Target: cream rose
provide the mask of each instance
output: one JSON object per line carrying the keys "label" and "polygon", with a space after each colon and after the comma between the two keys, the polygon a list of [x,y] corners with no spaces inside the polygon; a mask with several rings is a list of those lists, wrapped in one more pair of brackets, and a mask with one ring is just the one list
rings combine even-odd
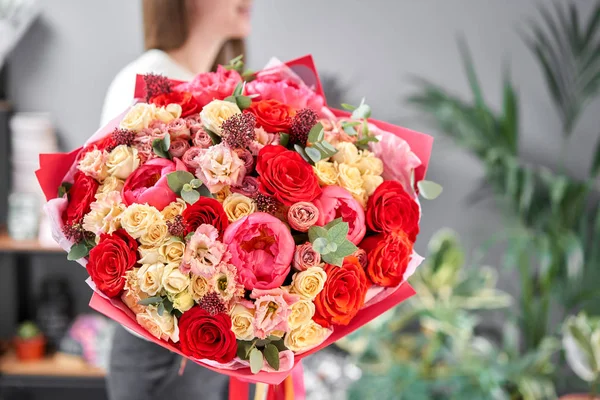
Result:
{"label": "cream rose", "polygon": [[347,142],[340,142],[334,147],[339,151],[332,156],[332,160],[340,164],[348,164],[352,165],[357,163],[360,158],[359,152],[357,148],[353,143]]}
{"label": "cream rose", "polygon": [[205,106],[204,106],[200,114],[201,119],[204,125],[207,129],[220,136],[222,132],[221,126],[225,120],[236,114],[242,113],[241,111],[235,103],[221,100],[214,100]]}
{"label": "cream rose", "polygon": [[195,304],[191,294],[187,291],[184,291],[174,296],[172,300],[174,308],[182,312],[185,312],[192,308]]}
{"label": "cream rose", "polygon": [[142,245],[155,247],[158,248],[164,243],[167,238],[168,232],[168,227],[166,223],[162,217],[160,219],[156,219],[154,223],[152,224],[146,229],[145,233],[140,236],[139,240]]}
{"label": "cream rose", "polygon": [[124,184],[124,181],[114,176],[113,176],[108,175],[104,180],[102,184],[98,189],[98,193],[107,193],[113,191],[121,192],[122,189]]}
{"label": "cream rose", "polygon": [[83,217],[83,228],[88,231],[93,232],[99,238],[100,234],[105,233],[111,234],[121,227],[120,217],[126,207],[122,202],[120,193],[116,191],[105,193],[100,193],[96,194],[96,201],[90,204],[90,212]]}
{"label": "cream rose", "polygon": [[190,278],[189,274],[182,273],[179,269],[178,264],[170,264],[165,267],[162,275],[161,286],[168,294],[175,295],[181,292],[186,290],[190,284]]}
{"label": "cream rose", "polygon": [[138,252],[141,258],[137,261],[140,265],[147,264],[152,264],[160,262],[161,263],[167,263],[167,259],[161,255],[156,247],[150,246],[145,246],[141,245],[143,246],[138,246]]}
{"label": "cream rose", "polygon": [[120,123],[120,128],[130,130],[137,132],[141,131],[143,129],[147,128],[154,118],[155,110],[156,106],[152,104],[142,103],[137,103],[129,110]]}
{"label": "cream rose", "polygon": [[233,308],[230,313],[232,324],[232,330],[236,336],[237,340],[243,340],[248,341],[254,339],[255,336],[254,331],[254,327],[253,323],[254,319],[254,309],[247,307],[241,304],[236,304]]}
{"label": "cream rose", "polygon": [[363,198],[365,194],[365,190],[363,188],[364,183],[360,172],[357,168],[352,166],[348,164],[340,164],[338,167],[339,174],[338,179],[338,184],[349,192],[357,199]]}
{"label": "cream rose", "polygon": [[284,340],[285,346],[290,350],[297,353],[307,351],[319,345],[326,340],[328,336],[332,333],[332,330],[323,327],[311,320],[309,322],[297,328],[291,330],[286,336]]}
{"label": "cream rose", "polygon": [[163,209],[161,213],[166,221],[170,220],[177,216],[177,215],[181,215],[187,206],[187,204],[182,198],[177,198],[176,201],[172,202]]}
{"label": "cream rose", "polygon": [[172,263],[180,263],[183,257],[185,249],[185,243],[178,239],[171,236],[167,241],[162,244],[158,249],[158,253],[161,259],[165,259],[165,262]]}
{"label": "cream rose", "polygon": [[320,185],[325,186],[335,185],[337,183],[338,175],[337,165],[331,162],[320,160],[312,167],[319,181]]}
{"label": "cream rose", "polygon": [[155,306],[148,306],[145,312],[136,315],[136,321],[154,336],[161,340],[170,340],[176,343],[179,341],[179,331],[177,318],[170,314],[171,313],[164,312],[162,316],[158,314],[157,307]]}
{"label": "cream rose", "polygon": [[378,186],[382,184],[384,180],[381,176],[375,175],[364,175],[362,176],[363,182],[363,188],[365,191],[367,196],[371,196],[377,188]]}
{"label": "cream rose", "polygon": [[291,306],[291,312],[288,318],[288,324],[290,329],[294,329],[306,324],[311,320],[315,313],[315,305],[310,299],[302,298]]}
{"label": "cream rose", "polygon": [[168,104],[168,105],[164,107],[156,107],[155,105],[154,112],[154,118],[164,123],[168,123],[176,119],[180,118],[182,111],[182,107],[178,104]]}
{"label": "cream rose", "polygon": [[188,289],[194,300],[198,301],[204,297],[208,293],[210,289],[210,285],[207,279],[199,275],[192,274],[191,276],[189,288]]}
{"label": "cream rose", "polygon": [[155,207],[144,204],[136,204],[138,203],[128,206],[121,215],[121,225],[133,238],[138,239],[147,233],[149,227],[163,220],[162,214]]}
{"label": "cream rose", "polygon": [[139,301],[148,297],[141,290],[138,283],[137,272],[140,268],[134,268],[134,269],[127,271],[125,275],[125,283],[124,290],[121,296],[121,298],[125,305],[129,308],[136,314],[143,313],[147,306],[140,305]]}
{"label": "cream rose", "polygon": [[127,179],[132,172],[140,166],[140,159],[138,155],[138,151],[136,148],[125,145],[119,145],[112,150],[108,155],[106,162],[107,171],[110,175],[123,180]]}
{"label": "cream rose", "polygon": [[234,222],[252,213],[256,212],[257,208],[256,206],[256,202],[252,199],[239,193],[233,193],[226,198],[223,202],[223,207],[228,218],[230,222]]}
{"label": "cream rose", "polygon": [[223,203],[227,197],[229,197],[232,193],[229,186],[224,186],[221,190],[214,194],[214,198],[221,203]]}
{"label": "cream rose", "polygon": [[327,279],[327,275],[321,267],[310,267],[305,270],[294,274],[292,280],[291,292],[312,300],[321,292]]}
{"label": "cream rose", "polygon": [[353,166],[357,167],[362,174],[373,175],[382,175],[384,169],[382,160],[377,157],[371,152],[367,150],[360,151],[360,158]]}
{"label": "cream rose", "polygon": [[83,158],[79,161],[78,165],[78,169],[86,175],[95,179],[100,182],[104,181],[108,175],[107,167],[106,162],[108,155],[107,151],[95,149],[94,150],[87,152]]}
{"label": "cream rose", "polygon": [[156,263],[152,264],[145,264],[137,271],[138,283],[141,290],[145,293],[151,296],[155,296],[161,291],[162,287],[162,280],[165,268],[165,265],[162,263]]}

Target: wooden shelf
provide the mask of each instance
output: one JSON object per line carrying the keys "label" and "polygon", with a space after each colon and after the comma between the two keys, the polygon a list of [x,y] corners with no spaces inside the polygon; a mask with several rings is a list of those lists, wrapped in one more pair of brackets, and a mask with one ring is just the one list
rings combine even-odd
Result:
{"label": "wooden shelf", "polygon": [[53,355],[38,361],[23,362],[19,360],[13,352],[10,352],[0,358],[0,374],[11,376],[41,376],[52,377],[75,378],[103,378],[106,374],[104,370],[99,368],[88,365],[83,359],[77,356],[60,353]]}
{"label": "wooden shelf", "polygon": [[48,247],[42,246],[38,240],[15,240],[9,236],[5,229],[0,229],[0,252],[7,253],[64,253],[64,250],[59,247]]}

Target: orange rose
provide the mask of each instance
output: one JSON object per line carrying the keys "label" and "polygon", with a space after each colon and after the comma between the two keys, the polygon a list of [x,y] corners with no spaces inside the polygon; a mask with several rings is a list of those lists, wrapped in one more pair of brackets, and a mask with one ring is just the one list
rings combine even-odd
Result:
{"label": "orange rose", "polygon": [[261,100],[263,101],[254,102],[243,112],[248,112],[254,114],[257,126],[262,127],[267,133],[274,133],[287,132],[289,131],[292,119],[296,113],[294,109],[285,104],[275,100]]}
{"label": "orange rose", "polygon": [[316,311],[314,321],[326,328],[332,325],[347,325],[354,317],[363,306],[368,286],[367,278],[357,258],[350,256],[345,259],[342,267],[335,266],[327,264],[324,269],[327,275],[327,279],[324,288],[314,300]]}
{"label": "orange rose", "polygon": [[363,241],[360,245],[367,253],[367,261],[366,274],[373,284],[385,287],[394,287],[402,283],[404,275],[412,255],[413,245],[407,234],[401,230],[387,234],[382,234],[369,237]]}

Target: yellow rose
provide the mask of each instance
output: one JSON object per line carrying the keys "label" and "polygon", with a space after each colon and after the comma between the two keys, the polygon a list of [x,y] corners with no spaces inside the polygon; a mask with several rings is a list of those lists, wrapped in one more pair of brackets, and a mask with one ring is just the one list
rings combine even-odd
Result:
{"label": "yellow rose", "polygon": [[373,175],[382,175],[383,171],[383,164],[382,160],[377,157],[371,152],[367,150],[362,150],[360,153],[360,158],[353,166],[357,167],[362,174]]}
{"label": "yellow rose", "polygon": [[253,323],[254,317],[254,309],[248,308],[241,304],[236,304],[233,308],[230,313],[232,324],[232,330],[236,336],[237,340],[243,340],[248,341],[254,339],[254,327]]}
{"label": "yellow rose", "polygon": [[192,308],[195,304],[193,299],[191,295],[188,291],[184,291],[174,296],[172,301],[173,303],[173,307],[181,312],[185,312]]}
{"label": "yellow rose", "polygon": [[357,147],[351,142],[340,142],[334,147],[339,151],[331,157],[333,161],[337,162],[339,164],[354,164],[359,161],[360,157]]}
{"label": "yellow rose", "polygon": [[122,202],[120,193],[116,191],[96,194],[96,201],[90,204],[90,212],[85,215],[83,219],[83,228],[88,231],[93,232],[99,239],[100,233],[106,233],[111,234],[121,227],[120,216],[125,209],[125,206]]}
{"label": "yellow rose", "polygon": [[169,339],[176,343],[179,341],[179,331],[177,318],[169,313],[163,312],[162,316],[158,314],[157,307],[155,306],[148,306],[144,312],[136,315],[136,321],[154,336],[157,338],[165,341]]}
{"label": "yellow rose", "polygon": [[180,271],[178,264],[170,264],[165,267],[162,277],[161,286],[168,294],[175,295],[187,289],[190,284],[190,276]]}
{"label": "yellow rose", "polygon": [[119,145],[110,152],[107,158],[106,164],[107,170],[110,175],[123,180],[127,179],[132,172],[140,166],[140,160],[138,155],[138,151],[136,148],[125,145]]}
{"label": "yellow rose", "polygon": [[160,262],[161,263],[167,263],[166,257],[162,256],[159,252],[157,248],[152,246],[146,246],[142,245],[138,247],[138,252],[140,256],[138,263],[142,265],[145,264],[152,264]]}
{"label": "yellow rose", "polygon": [[163,220],[162,214],[154,207],[146,204],[136,204],[138,203],[128,206],[121,215],[121,225],[133,238],[138,239],[147,233],[149,227]]}
{"label": "yellow rose", "polygon": [[138,103],[131,107],[120,123],[120,128],[130,130],[137,132],[141,131],[143,129],[147,128],[154,118],[154,111],[156,107],[152,104],[142,103]]}
{"label": "yellow rose", "polygon": [[198,275],[192,274],[190,281],[190,284],[188,289],[194,300],[198,301],[204,297],[209,291],[210,285],[207,279],[203,277]]}
{"label": "yellow rose", "polygon": [[145,264],[137,271],[138,283],[141,290],[145,293],[151,296],[155,296],[161,291],[162,287],[162,278],[164,273],[165,265],[162,263],[157,263],[153,264]]}
{"label": "yellow rose", "polygon": [[161,212],[163,216],[165,221],[171,220],[178,215],[181,215],[187,206],[187,204],[182,198],[177,198],[176,201],[172,202],[164,208]]}
{"label": "yellow rose", "polygon": [[175,119],[180,118],[182,111],[182,107],[178,104],[169,104],[165,107],[155,107],[153,111],[154,111],[154,119],[159,120],[164,123],[168,123]]}
{"label": "yellow rose", "polygon": [[140,268],[134,268],[134,269],[127,271],[125,275],[125,283],[124,290],[121,296],[121,298],[125,305],[129,308],[136,314],[144,312],[147,306],[140,305],[139,301],[148,297],[142,292],[139,286],[137,276],[137,272]]}
{"label": "yellow rose", "polygon": [[162,245],[167,238],[168,233],[168,227],[161,215],[161,219],[156,219],[156,221],[147,228],[145,233],[141,235],[139,239],[141,244],[147,246],[158,247]]}
{"label": "yellow rose", "polygon": [[78,165],[78,169],[86,175],[95,179],[101,182],[105,180],[108,175],[107,167],[106,162],[108,155],[107,151],[95,149],[94,150],[87,152],[83,158],[79,161]]}
{"label": "yellow rose", "polygon": [[287,348],[295,353],[309,350],[321,344],[331,334],[331,330],[323,327],[311,320],[309,322],[288,332],[284,340],[284,343]]}
{"label": "yellow rose", "polygon": [[165,260],[165,262],[172,263],[178,263],[182,260],[185,249],[185,243],[171,236],[167,241],[162,244],[158,249],[158,253],[160,258]]}
{"label": "yellow rose", "polygon": [[360,172],[357,168],[352,166],[348,164],[340,164],[338,167],[339,174],[338,179],[338,184],[352,194],[354,198],[358,199],[364,197],[365,193],[363,186],[364,183]]}
{"label": "yellow rose", "polygon": [[107,193],[113,191],[121,192],[122,189],[124,184],[124,181],[114,176],[113,176],[108,175],[104,180],[102,184],[99,188],[97,193]]}
{"label": "yellow rose", "polygon": [[315,313],[315,305],[310,299],[302,298],[291,306],[291,312],[288,318],[288,324],[291,330],[299,327],[307,323],[311,320]]}
{"label": "yellow rose", "polygon": [[236,114],[242,113],[241,111],[235,103],[221,100],[214,100],[202,108],[200,115],[202,122],[206,128],[220,136],[222,132],[221,126],[225,120]]}
{"label": "yellow rose", "polygon": [[223,201],[223,207],[228,218],[231,223],[235,221],[253,213],[257,211],[256,202],[252,199],[239,193],[234,193],[229,196]]}
{"label": "yellow rose", "polygon": [[367,196],[371,196],[377,188],[378,186],[382,184],[384,180],[381,176],[375,175],[363,175],[363,187],[365,191]]}
{"label": "yellow rose", "polygon": [[327,279],[327,275],[321,267],[310,267],[303,271],[295,273],[293,276],[292,283],[291,292],[312,300],[321,292]]}
{"label": "yellow rose", "polygon": [[320,160],[312,167],[319,181],[320,185],[325,186],[334,185],[337,183],[338,175],[337,165],[331,162]]}
{"label": "yellow rose", "polygon": [[214,194],[214,198],[221,203],[223,203],[225,199],[231,195],[232,193],[229,186],[224,186],[220,191]]}

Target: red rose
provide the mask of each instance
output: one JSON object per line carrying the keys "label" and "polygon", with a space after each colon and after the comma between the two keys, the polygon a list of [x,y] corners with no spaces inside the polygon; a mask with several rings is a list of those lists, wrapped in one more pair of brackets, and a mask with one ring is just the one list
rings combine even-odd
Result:
{"label": "red rose", "polygon": [[294,109],[281,102],[274,100],[261,100],[263,101],[253,102],[249,108],[243,111],[245,112],[249,112],[255,115],[257,126],[261,127],[270,133],[288,132],[289,131],[292,119],[296,113]]}
{"label": "red rose", "polygon": [[201,224],[208,224],[214,226],[219,232],[221,236],[229,224],[227,216],[221,204],[216,199],[205,197],[201,197],[192,205],[188,205],[182,214],[185,227],[185,235],[195,231]]}
{"label": "red rose", "polygon": [[62,218],[65,225],[71,225],[75,223],[80,223],[82,219],[90,210],[90,205],[95,199],[95,195],[98,188],[99,184],[96,180],[84,174],[80,171],[77,171],[74,177],[74,182],[68,193],[69,202],[63,213]]}
{"label": "red rose", "polygon": [[184,118],[192,114],[198,113],[202,110],[200,106],[192,94],[192,93],[185,91],[171,91],[173,92],[160,94],[150,98],[149,102],[158,106],[166,106],[169,104],[178,104],[182,107],[182,111],[181,118]]}
{"label": "red rose", "polygon": [[344,262],[342,267],[326,264],[324,269],[327,275],[327,279],[324,288],[317,296],[314,301],[316,312],[313,320],[324,327],[329,327],[333,324],[338,325],[348,325],[364,304],[366,294],[368,287],[368,283],[367,278],[357,258],[352,256],[345,258]]}
{"label": "red rose", "polygon": [[262,194],[273,197],[285,205],[290,206],[295,203],[303,201],[311,201],[321,194],[321,190],[316,176],[311,166],[297,153],[279,145],[268,145],[259,151],[256,167],[256,170],[260,176],[260,185],[259,189]]}
{"label": "red rose", "polygon": [[110,297],[115,297],[120,294],[125,284],[125,280],[124,276],[127,271],[133,268],[137,261],[137,253],[138,245],[135,239],[128,235],[124,229],[119,229],[111,235],[107,234],[101,234],[99,243],[90,251],[88,264],[86,268],[92,280],[100,291]]}
{"label": "red rose", "polygon": [[360,245],[367,253],[367,261],[366,274],[373,284],[384,287],[395,287],[403,282],[405,273],[411,258],[413,247],[413,243],[404,231],[398,231],[387,234],[381,234],[367,238]]}
{"label": "red rose", "polygon": [[410,240],[414,242],[419,232],[419,225],[420,211],[417,202],[407,193],[399,182],[395,181],[384,181],[369,198],[366,210],[366,218],[367,226],[373,231],[386,233],[401,230],[407,233]]}
{"label": "red rose", "polygon": [[180,342],[181,351],[187,356],[197,359],[207,359],[216,361],[220,363],[228,363],[236,357],[237,347],[236,337],[231,329],[232,325],[230,317],[225,313],[219,313],[213,316],[198,306],[196,306],[185,312],[179,320]]}

